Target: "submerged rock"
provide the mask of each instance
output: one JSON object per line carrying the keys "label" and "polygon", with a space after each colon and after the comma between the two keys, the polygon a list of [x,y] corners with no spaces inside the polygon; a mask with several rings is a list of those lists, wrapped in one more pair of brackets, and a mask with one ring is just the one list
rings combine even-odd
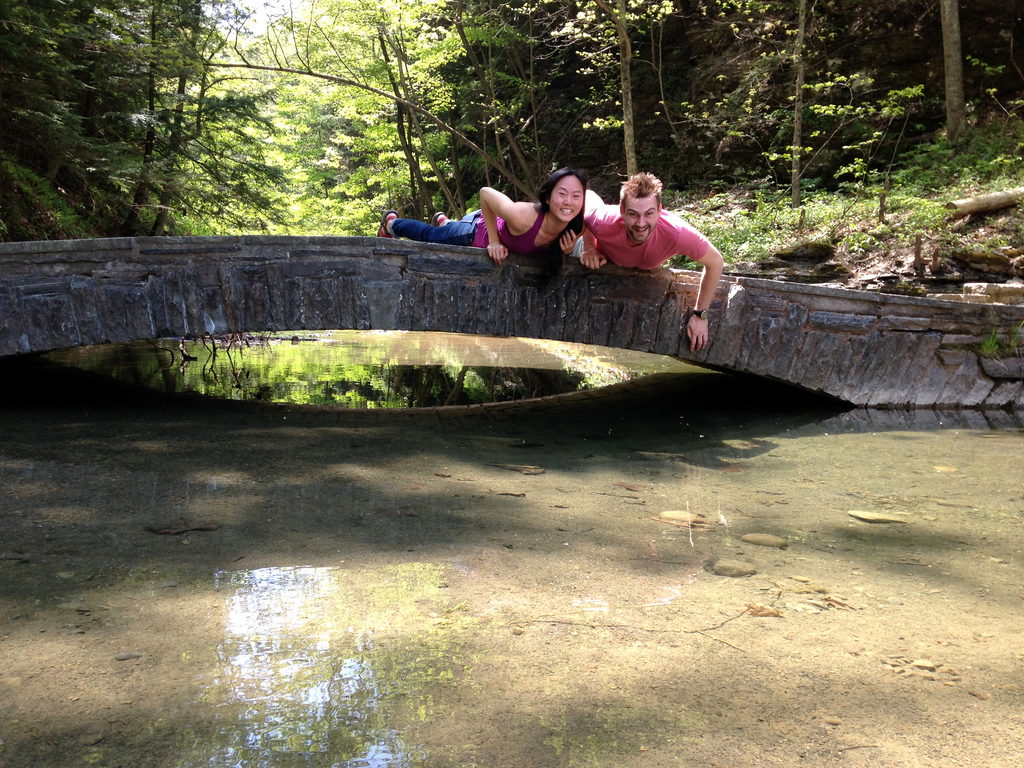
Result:
{"label": "submerged rock", "polygon": [[714,563],[713,567],[713,571],[716,575],[732,577],[740,577],[753,575],[757,573],[757,569],[752,564],[738,560],[723,559]]}
{"label": "submerged rock", "polygon": [[747,543],[765,547],[772,547],[782,549],[788,547],[788,540],[784,538],[770,534],[754,532],[746,534],[741,537],[741,540]]}

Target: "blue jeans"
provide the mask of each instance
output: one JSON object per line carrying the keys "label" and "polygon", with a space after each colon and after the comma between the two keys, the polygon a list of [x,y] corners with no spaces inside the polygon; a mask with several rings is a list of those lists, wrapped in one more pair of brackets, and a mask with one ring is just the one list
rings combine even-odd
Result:
{"label": "blue jeans", "polygon": [[399,218],[392,221],[391,230],[395,236],[423,242],[468,246],[472,245],[476,232],[478,219],[482,216],[481,211],[474,211],[469,213],[457,222],[453,221],[441,226],[436,226],[417,220]]}

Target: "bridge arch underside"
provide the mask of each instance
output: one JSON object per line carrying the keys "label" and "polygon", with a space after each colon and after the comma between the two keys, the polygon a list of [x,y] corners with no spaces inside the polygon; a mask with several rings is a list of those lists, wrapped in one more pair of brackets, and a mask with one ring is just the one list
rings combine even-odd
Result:
{"label": "bridge arch underside", "polygon": [[243,236],[210,238],[133,238],[0,244],[0,355],[5,356],[62,348],[152,338],[267,331],[346,329],[432,331],[553,339],[664,354],[712,369],[766,377],[859,406],[1023,409],[1024,395],[1020,358],[993,359],[980,356],[981,344],[995,335],[1009,338],[1024,321],[1024,307],[965,304],[749,278],[723,277],[714,300],[709,348],[691,354],[684,325],[696,297],[700,273],[665,269],[648,272],[609,267],[594,273],[569,260],[554,270],[537,259],[515,256],[498,268],[479,250],[373,238]]}

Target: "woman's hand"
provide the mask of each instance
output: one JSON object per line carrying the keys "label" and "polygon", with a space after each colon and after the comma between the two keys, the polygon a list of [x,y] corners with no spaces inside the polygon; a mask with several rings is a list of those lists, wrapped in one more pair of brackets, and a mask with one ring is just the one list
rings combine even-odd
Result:
{"label": "woman's hand", "polygon": [[508,257],[508,250],[506,246],[499,242],[492,242],[487,245],[487,251],[490,258],[495,262],[499,264],[503,262]]}
{"label": "woman's hand", "polygon": [[579,237],[577,233],[572,230],[568,229],[561,235],[559,242],[560,247],[563,254],[568,255],[572,252]]}

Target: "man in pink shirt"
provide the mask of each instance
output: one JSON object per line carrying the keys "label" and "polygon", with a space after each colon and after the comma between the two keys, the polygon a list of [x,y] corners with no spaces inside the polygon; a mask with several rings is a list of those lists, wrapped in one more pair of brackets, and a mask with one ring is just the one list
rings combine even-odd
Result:
{"label": "man in pink shirt", "polygon": [[708,311],[724,268],[723,256],[702,234],[678,217],[662,209],[661,200],[662,182],[651,174],[646,172],[633,175],[621,185],[619,206],[605,205],[598,195],[589,189],[586,194],[584,248],[579,261],[589,269],[598,269],[606,263],[649,270],[656,269],[673,256],[680,254],[701,263],[704,267],[694,308],[687,320],[687,332],[691,351],[699,351],[706,346],[708,338]]}

